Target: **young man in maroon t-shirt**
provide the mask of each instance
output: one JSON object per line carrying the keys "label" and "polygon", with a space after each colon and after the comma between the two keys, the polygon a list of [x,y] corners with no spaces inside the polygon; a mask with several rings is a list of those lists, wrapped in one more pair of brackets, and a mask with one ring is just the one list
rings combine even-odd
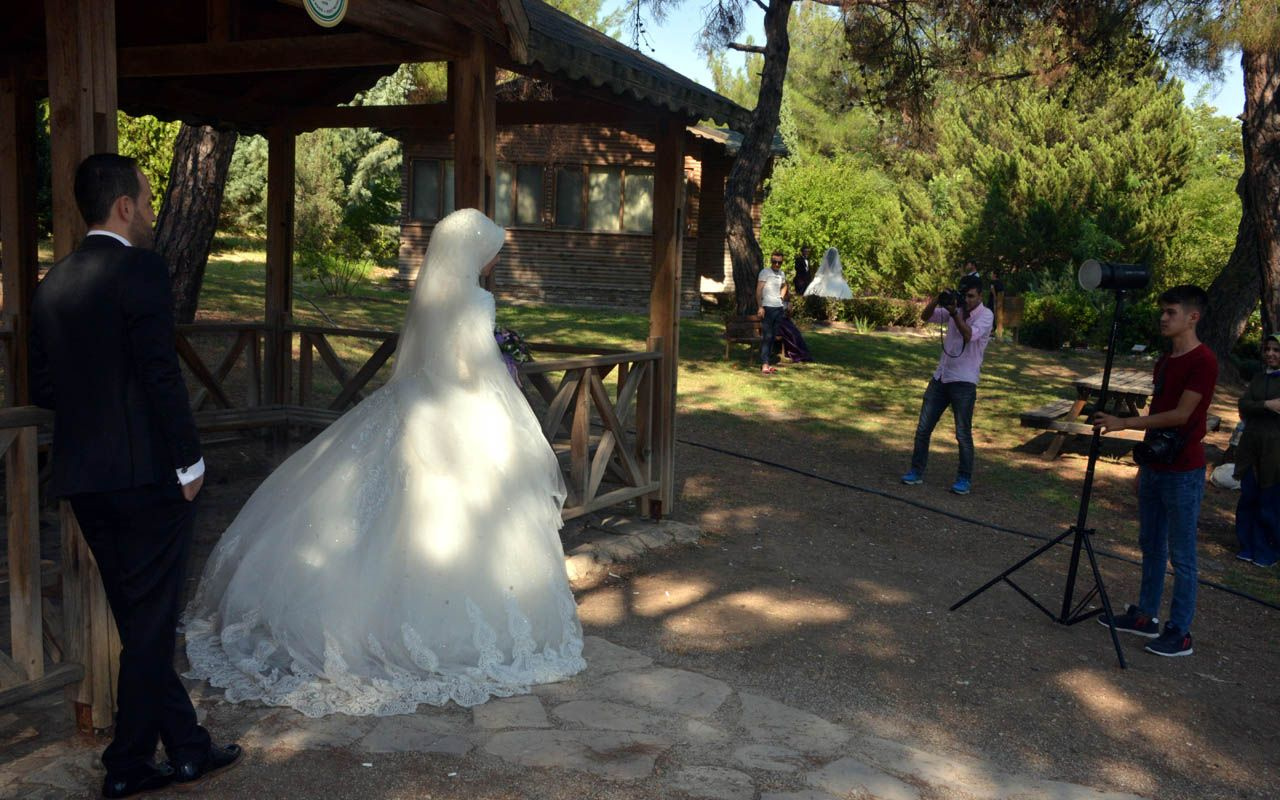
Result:
{"label": "young man in maroon t-shirt", "polygon": [[[1205,457],[1202,442],[1206,429],[1206,417],[1218,376],[1217,358],[1196,336],[1196,325],[1208,306],[1206,292],[1192,285],[1179,285],[1166,291],[1159,297],[1161,334],[1171,340],[1172,350],[1158,360],[1154,373],[1154,393],[1148,416],[1122,418],[1098,412],[1091,421],[1105,431],[1176,429],[1183,445],[1169,462],[1148,464],[1139,467],[1140,544],[1143,558],[1139,603],[1115,618],[1116,629],[1154,639],[1144,649],[1160,656],[1183,656],[1193,654],[1190,627],[1194,613],[1197,585],[1196,527],[1204,486]],[[1169,619],[1161,632],[1157,616],[1163,594],[1166,560],[1175,568]]]}

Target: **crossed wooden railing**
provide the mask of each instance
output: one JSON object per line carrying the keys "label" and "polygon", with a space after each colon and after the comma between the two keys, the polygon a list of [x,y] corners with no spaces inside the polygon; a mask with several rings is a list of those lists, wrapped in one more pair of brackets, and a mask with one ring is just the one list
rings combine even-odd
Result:
{"label": "crossed wooden railing", "polygon": [[[541,356],[559,354],[562,358],[542,359],[521,365],[519,371],[526,387],[526,395],[542,423],[542,430],[565,467],[568,495],[562,514],[565,520],[657,492],[660,487],[651,470],[655,379],[662,356],[660,339],[653,339],[644,352],[604,351],[557,345],[530,345]],[[607,383],[612,372],[616,379],[611,388]],[[559,374],[559,381],[553,385],[552,377]]]}
{"label": "crossed wooden railing", "polygon": [[[654,393],[661,359],[660,340],[652,340],[644,351],[633,352],[548,344],[530,344],[539,360],[520,366],[525,395],[542,422],[542,429],[561,460],[569,493],[563,513],[565,519],[655,493],[661,488],[651,469]],[[380,330],[292,325],[283,329],[296,338],[296,391],[289,391],[285,403],[267,397],[261,352],[268,332],[263,324],[211,324],[179,325],[176,345],[195,387],[192,397],[198,425],[206,432],[269,426],[324,427],[364,398],[395,352],[399,334]],[[356,370],[349,369],[332,342],[343,337],[374,345],[372,354]],[[192,338],[222,337],[222,347],[197,347]],[[221,349],[215,368],[209,366],[200,356],[200,350]]]}

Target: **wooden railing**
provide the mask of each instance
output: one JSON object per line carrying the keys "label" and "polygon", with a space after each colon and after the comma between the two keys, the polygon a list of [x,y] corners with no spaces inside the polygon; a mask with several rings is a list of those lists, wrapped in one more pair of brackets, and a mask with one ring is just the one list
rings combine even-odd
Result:
{"label": "wooden railing", "polygon": [[[519,372],[526,388],[526,395],[542,423],[542,430],[563,464],[568,493],[562,516],[565,520],[657,492],[661,485],[653,476],[651,466],[655,382],[661,360],[661,339],[651,340],[644,352],[606,351],[555,345],[531,345],[540,360],[520,365]],[[609,385],[611,373],[616,379]]]}
{"label": "wooden railing", "polygon": [[[543,431],[562,462],[569,493],[563,513],[565,519],[655,493],[661,487],[651,468],[655,386],[661,358],[659,339],[638,352],[548,344],[530,344],[538,360],[520,367],[526,397],[542,421]],[[296,340],[297,378],[286,403],[266,402],[262,351],[268,329],[261,323],[243,324],[200,324],[179,326],[177,347],[193,383],[193,405],[199,427],[206,432],[289,426],[324,427],[364,398],[395,352],[399,334],[380,330],[292,325],[283,329]],[[354,349],[373,353],[355,368],[343,360],[334,341],[352,338],[362,343]],[[202,360],[199,350],[220,352],[216,362]],[[215,347],[207,338],[225,339]]]}
{"label": "wooden railing", "polygon": [[0,707],[22,702],[52,689],[68,685],[80,729],[107,728],[111,723],[119,642],[96,565],[68,505],[60,506],[61,537],[59,562],[41,559],[37,426],[50,424],[53,413],[30,407],[0,409],[0,446],[5,458],[7,525],[7,563],[3,579],[8,601],[8,653],[0,652]]}

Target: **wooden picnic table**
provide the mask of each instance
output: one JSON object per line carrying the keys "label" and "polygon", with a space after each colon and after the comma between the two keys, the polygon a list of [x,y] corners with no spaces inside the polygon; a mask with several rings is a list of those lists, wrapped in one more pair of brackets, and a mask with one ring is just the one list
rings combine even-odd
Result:
{"label": "wooden picnic table", "polygon": [[[1138,416],[1149,401],[1154,391],[1151,371],[1130,369],[1112,369],[1106,410],[1095,407],[1101,395],[1103,372],[1073,381],[1077,398],[1057,400],[1021,414],[1021,426],[1050,430],[1056,432],[1042,455],[1047,461],[1056,458],[1067,438],[1073,434],[1092,435],[1093,426],[1080,418],[1097,410],[1105,410],[1116,416]],[[1103,434],[1108,437],[1140,441],[1145,431],[1126,429]],[[1206,431],[1217,431],[1221,425],[1220,418],[1211,414],[1206,416]]]}
{"label": "wooden picnic table", "polygon": [[[1056,458],[1069,436],[1076,434],[1092,434],[1092,426],[1086,421],[1080,421],[1080,417],[1097,410],[1094,406],[1100,398],[1104,373],[1098,373],[1074,381],[1076,396],[1074,400],[1059,400],[1021,414],[1022,426],[1053,430],[1055,434],[1044,451],[1043,456],[1047,461]],[[1119,416],[1137,416],[1149,401],[1154,389],[1151,372],[1131,369],[1112,369],[1108,390],[1107,411]],[[1114,431],[1108,435],[1123,438],[1142,439],[1142,431]]]}
{"label": "wooden picnic table", "polygon": [[[1108,399],[1112,412],[1119,416],[1136,416],[1147,403],[1154,391],[1152,375],[1149,371],[1129,369],[1112,369],[1108,392]],[[1077,398],[1068,418],[1073,419],[1083,413],[1085,408],[1090,402],[1100,398],[1104,373],[1098,373],[1074,382]]]}

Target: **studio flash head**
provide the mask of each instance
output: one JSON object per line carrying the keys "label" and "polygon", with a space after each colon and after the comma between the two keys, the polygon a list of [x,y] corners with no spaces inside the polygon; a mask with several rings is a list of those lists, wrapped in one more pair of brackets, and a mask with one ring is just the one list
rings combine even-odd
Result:
{"label": "studio flash head", "polygon": [[1083,290],[1106,289],[1122,290],[1127,289],[1142,289],[1147,287],[1149,282],[1149,270],[1145,264],[1132,264],[1101,261],[1089,259],[1082,264],[1078,272],[1078,282]]}

